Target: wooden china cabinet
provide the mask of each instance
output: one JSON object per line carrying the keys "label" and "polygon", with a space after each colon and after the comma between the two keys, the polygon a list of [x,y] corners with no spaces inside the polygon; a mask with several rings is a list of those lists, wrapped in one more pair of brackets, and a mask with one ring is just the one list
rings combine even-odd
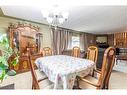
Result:
{"label": "wooden china cabinet", "polygon": [[32,56],[33,56],[32,59],[34,65],[34,60],[42,55],[40,54],[39,53],[41,45],[42,34],[40,33],[39,32],[39,27],[33,26],[30,24],[23,24],[19,23],[17,24],[12,24],[9,26],[9,30],[10,46],[14,49],[15,49],[19,51],[19,63],[15,66],[11,66],[13,65],[9,64],[10,69],[12,69],[16,70],[17,73],[20,73],[25,72],[30,70],[30,68],[28,62],[27,54],[28,54],[27,50],[29,49]]}
{"label": "wooden china cabinet", "polygon": [[115,33],[114,36],[114,45],[119,48],[127,48],[127,32],[121,32],[119,33]]}
{"label": "wooden china cabinet", "polygon": [[116,65],[118,62],[118,60],[123,60],[127,61],[127,32],[118,32],[120,33],[115,33],[114,36],[114,44],[116,47]]}

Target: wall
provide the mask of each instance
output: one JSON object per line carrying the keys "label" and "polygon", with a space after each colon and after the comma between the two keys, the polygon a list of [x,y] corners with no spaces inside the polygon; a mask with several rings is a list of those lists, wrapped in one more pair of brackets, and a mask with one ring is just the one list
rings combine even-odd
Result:
{"label": "wall", "polygon": [[[29,25],[29,23],[36,26],[39,26],[40,28],[39,32],[42,32],[43,33],[43,37],[41,45],[43,45],[40,47],[44,48],[42,47],[51,47],[51,31],[50,33],[51,30],[48,25],[44,25],[30,22],[26,21],[20,20],[15,19],[6,17],[0,17],[0,34],[8,33],[8,27],[10,23],[18,23],[19,22],[24,23],[28,23]],[[95,35],[89,34],[87,34],[87,38],[88,46],[91,45],[95,45]],[[81,32],[72,30],[72,32],[76,33],[80,33]]]}
{"label": "wall", "polygon": [[101,36],[100,37],[96,37],[96,41],[98,42],[99,40],[100,43],[104,43],[107,42],[107,37],[103,36],[105,37]]}
{"label": "wall", "polygon": [[86,34],[87,36],[87,40],[88,46],[92,45],[96,45],[96,36],[92,34]]}
{"label": "wall", "polygon": [[19,22],[24,23],[29,23],[36,26],[39,26],[40,28],[39,32],[42,32],[43,33],[42,46],[43,47],[47,47],[45,46],[51,47],[51,35],[50,31],[51,31],[49,27],[49,26],[44,25],[40,24],[33,23],[25,21],[14,19],[9,18],[5,17],[0,17],[0,34],[8,33],[8,29],[9,23],[15,23]]}
{"label": "wall", "polygon": [[114,34],[109,34],[108,37],[108,42],[109,46],[114,46]]}
{"label": "wall", "polygon": [[[114,46],[114,34],[105,34],[103,35],[96,35],[95,39],[96,41],[96,37],[101,36],[99,37],[103,36],[107,36],[107,42],[109,46]],[[101,40],[106,40],[104,39],[103,39]]]}

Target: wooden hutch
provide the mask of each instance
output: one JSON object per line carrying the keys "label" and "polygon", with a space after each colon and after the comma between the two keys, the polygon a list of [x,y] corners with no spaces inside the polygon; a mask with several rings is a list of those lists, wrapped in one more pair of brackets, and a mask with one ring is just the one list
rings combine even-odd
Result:
{"label": "wooden hutch", "polygon": [[19,51],[19,57],[20,55],[19,62],[16,66],[13,66],[10,64],[9,63],[10,69],[14,69],[17,73],[20,73],[25,72],[30,70],[29,64],[28,63],[27,54],[28,54],[27,50],[30,49],[31,54],[33,55],[33,59],[32,60],[34,64],[34,61],[36,58],[41,56],[41,53],[39,56],[39,53],[41,45],[42,34],[40,33],[39,32],[39,27],[33,26],[30,24],[23,24],[20,23],[16,24],[12,24],[9,26],[9,30],[10,46],[14,49],[15,49]]}
{"label": "wooden hutch", "polygon": [[120,33],[115,33],[114,36],[114,45],[117,47],[116,52],[117,56],[116,57],[116,65],[118,62],[118,60],[123,60],[127,61],[127,32],[118,32]]}
{"label": "wooden hutch", "polygon": [[119,48],[127,48],[127,32],[118,32],[120,33],[115,33],[114,36],[114,45]]}

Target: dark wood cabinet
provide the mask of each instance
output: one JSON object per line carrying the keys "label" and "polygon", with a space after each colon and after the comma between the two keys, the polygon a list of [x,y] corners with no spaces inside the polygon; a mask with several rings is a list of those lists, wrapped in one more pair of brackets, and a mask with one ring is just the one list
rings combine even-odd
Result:
{"label": "dark wood cabinet", "polygon": [[119,33],[115,33],[114,36],[114,45],[118,48],[127,48],[127,32],[121,32]]}
{"label": "dark wood cabinet", "polygon": [[[10,41],[10,45],[15,51],[15,49],[19,51],[19,57],[20,55],[19,62],[16,66],[11,66],[10,64],[10,69],[13,69],[17,71],[17,73],[25,72],[30,70],[30,69],[27,56],[27,49],[30,49],[30,51],[32,55],[39,54],[41,43],[42,35],[43,34],[39,33],[39,27],[36,27],[31,25],[18,23],[19,24],[11,24],[9,28],[9,35]],[[34,65],[34,60],[39,57],[42,55],[40,55],[36,56],[38,55],[32,57],[34,58],[32,60]]]}
{"label": "dark wood cabinet", "polygon": [[[19,57],[19,62],[16,66],[12,66],[10,63],[10,69],[14,69],[17,73],[21,73],[26,72],[30,70],[29,60],[27,55],[23,55]],[[37,55],[32,55],[31,60],[33,61],[30,61],[34,64],[35,70],[37,67],[34,63],[35,59],[40,58],[38,57],[42,57],[42,54],[35,54]]]}

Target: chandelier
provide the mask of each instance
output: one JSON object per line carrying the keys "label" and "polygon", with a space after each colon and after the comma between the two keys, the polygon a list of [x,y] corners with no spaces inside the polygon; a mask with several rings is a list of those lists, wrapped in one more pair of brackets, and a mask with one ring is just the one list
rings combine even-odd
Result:
{"label": "chandelier", "polygon": [[58,28],[56,27],[64,23],[64,21],[67,21],[68,17],[68,12],[64,11],[61,10],[58,6],[54,6],[53,8],[45,10],[42,10],[43,17],[47,20],[48,23],[56,28]]}

